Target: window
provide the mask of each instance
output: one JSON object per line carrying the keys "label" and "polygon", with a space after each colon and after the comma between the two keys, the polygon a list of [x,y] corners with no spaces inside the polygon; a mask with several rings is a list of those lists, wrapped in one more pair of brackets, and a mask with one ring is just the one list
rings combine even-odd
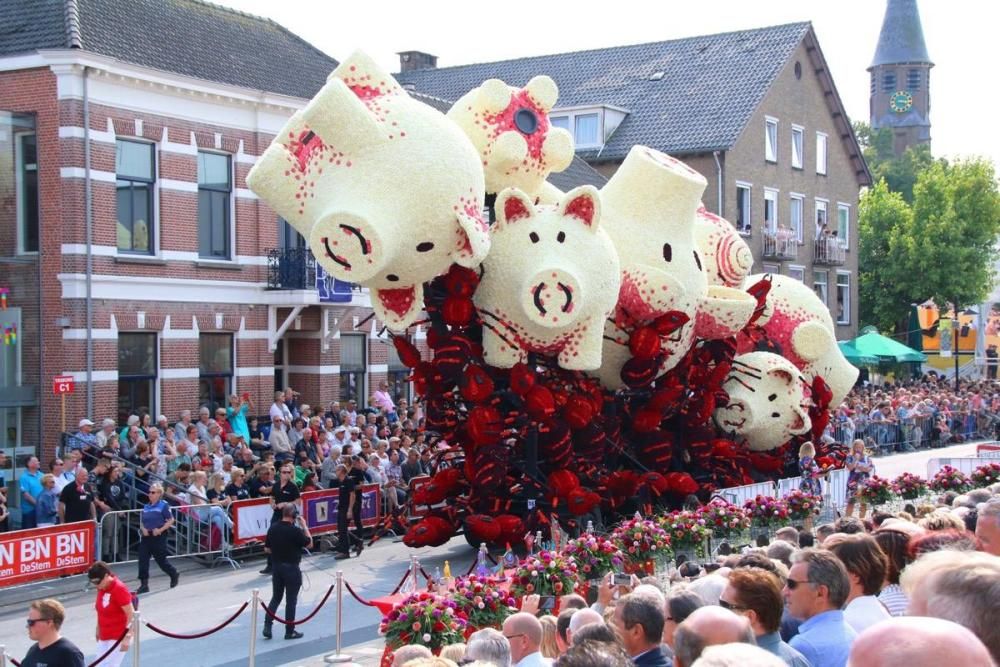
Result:
{"label": "window", "polygon": [[790,224],[795,240],[800,243],[803,243],[803,199],[802,195],[791,195],[790,200],[790,205],[789,214]]}
{"label": "window", "polygon": [[849,246],[849,232],[850,210],[850,205],[843,203],[837,203],[838,215],[836,234],[839,242],[845,248]]}
{"label": "window", "polygon": [[199,393],[199,405],[209,407],[213,414],[217,406],[227,407],[228,397],[232,391],[233,365],[233,335],[225,333],[210,333],[199,335],[200,362]]}
{"label": "window", "polygon": [[[389,385],[389,392],[395,403],[401,398],[410,399],[410,384],[409,379],[411,372],[402,362],[394,345],[389,340],[389,345],[388,374],[387,381]],[[405,418],[405,415],[401,414],[399,418]]]}
{"label": "window", "polygon": [[153,253],[152,233],[155,173],[156,174],[153,144],[118,139],[116,146],[117,204],[117,249],[122,252],[144,253],[149,254]]}
{"label": "window", "polygon": [[599,129],[599,116],[596,112],[592,114],[581,114],[575,116],[574,136],[577,146],[597,146],[601,144]]}
{"label": "window", "polygon": [[769,162],[777,162],[777,148],[778,126],[778,119],[766,118],[765,137],[765,159]]}
{"label": "window", "polygon": [[288,386],[285,381],[285,339],[283,338],[276,342],[273,356],[274,374],[274,392],[282,391]]}
{"label": "window", "polygon": [[199,256],[203,258],[216,259],[230,259],[230,233],[232,178],[230,156],[221,154],[198,152],[198,208],[199,230]]}
{"label": "window", "polygon": [[828,304],[827,295],[828,286],[827,281],[827,272],[823,271],[813,271],[813,290],[824,304]]}
{"label": "window", "polygon": [[25,253],[38,252],[39,247],[39,207],[37,151],[36,134],[16,134],[16,162],[18,238],[18,250]]}
{"label": "window", "polygon": [[571,132],[572,133],[568,116],[550,116],[549,120],[552,127],[561,128]]}
{"label": "window", "polygon": [[909,69],[907,75],[907,88],[910,92],[920,90],[921,80],[921,73],[919,69]]}
{"label": "window", "polygon": [[817,199],[815,203],[815,225],[816,231],[815,236],[817,239],[824,235],[827,225],[827,211],[828,203],[824,200]]}
{"label": "window", "polygon": [[749,235],[751,231],[751,186],[743,184],[737,184],[736,191],[736,204],[737,208],[736,217],[736,224],[738,232],[744,235]]}
{"label": "window", "polygon": [[816,173],[824,175],[827,173],[827,152],[828,138],[826,134],[821,132],[817,132],[816,139]]}
{"label": "window", "polygon": [[793,278],[799,281],[804,283],[805,272],[805,268],[802,266],[790,265],[788,268],[788,275]]}
{"label": "window", "polygon": [[777,232],[777,203],[778,193],[776,190],[772,190],[765,188],[764,193],[764,224],[766,231],[773,233]]}
{"label": "window", "polygon": [[792,125],[792,139],[791,143],[792,149],[792,154],[791,159],[793,168],[799,169],[803,169],[803,128],[798,126]]}
{"label": "window", "polygon": [[883,73],[882,82],[882,92],[894,92],[896,89],[896,72],[888,71]]}
{"label": "window", "polygon": [[838,272],[836,276],[836,320],[838,324],[850,324],[851,315],[850,308],[850,295],[851,291],[850,278],[850,273]]}
{"label": "window", "polygon": [[870,74],[870,94],[873,95],[876,93],[877,87],[877,82],[876,75],[873,70]]}
{"label": "window", "polygon": [[[23,380],[21,364],[23,344],[0,344],[0,405],[9,398],[14,406],[18,405],[25,392],[21,389]],[[21,429],[22,407],[0,407],[0,451],[5,451],[13,460],[16,448],[30,443],[23,442]],[[0,331],[10,328],[23,332],[21,307],[10,306],[0,311]]]}
{"label": "window", "polygon": [[764,274],[776,275],[780,275],[780,265],[769,263],[763,263],[762,266]]}
{"label": "window", "polygon": [[124,424],[130,415],[143,413],[156,414],[157,357],[157,342],[155,333],[118,333],[118,392],[117,419],[119,424]]}
{"label": "window", "polygon": [[367,365],[366,351],[367,339],[364,334],[342,334],[340,340],[340,401],[345,402],[352,399],[356,401],[359,407],[366,405],[365,382],[365,377]]}

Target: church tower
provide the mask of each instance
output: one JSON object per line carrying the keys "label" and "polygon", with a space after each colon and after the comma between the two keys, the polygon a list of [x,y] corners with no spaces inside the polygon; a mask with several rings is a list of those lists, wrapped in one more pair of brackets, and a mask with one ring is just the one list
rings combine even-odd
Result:
{"label": "church tower", "polygon": [[908,147],[922,143],[930,144],[930,70],[933,66],[927,52],[916,0],[888,0],[874,59],[868,69],[870,73],[870,124],[873,129],[890,128],[893,133],[893,148],[896,156],[901,155]]}

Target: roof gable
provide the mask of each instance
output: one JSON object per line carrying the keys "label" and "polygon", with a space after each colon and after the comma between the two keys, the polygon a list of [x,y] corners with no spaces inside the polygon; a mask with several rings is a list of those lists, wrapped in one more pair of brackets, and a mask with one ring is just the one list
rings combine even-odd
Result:
{"label": "roof gable", "polygon": [[627,109],[629,114],[600,151],[578,151],[579,155],[589,160],[622,160],[632,146],[639,143],[670,153],[687,153],[731,149],[770,85],[811,26],[808,22],[675,40],[445,68],[406,71],[396,75],[401,83],[418,91],[447,99],[456,99],[488,78],[500,78],[511,86],[522,87],[533,75],[549,74],[560,87],[558,108],[611,105]]}

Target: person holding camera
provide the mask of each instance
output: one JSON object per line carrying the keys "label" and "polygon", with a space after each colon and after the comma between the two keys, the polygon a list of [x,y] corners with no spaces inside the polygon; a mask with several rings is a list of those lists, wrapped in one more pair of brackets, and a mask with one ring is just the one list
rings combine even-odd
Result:
{"label": "person holding camera", "polygon": [[[272,639],[273,616],[285,597],[285,620],[290,623],[295,619],[297,597],[302,584],[302,576],[300,565],[303,548],[311,548],[312,540],[305,518],[300,515],[298,507],[293,501],[283,506],[280,521],[271,525],[265,539],[265,547],[268,551],[272,560],[272,597],[268,605],[268,613],[264,619],[263,638]],[[294,625],[286,625],[285,640],[302,638],[304,634],[294,629]]]}
{"label": "person holding camera", "polygon": [[[294,472],[291,463],[283,463],[279,472],[279,481],[273,484],[270,495],[273,512],[271,523],[272,527],[282,521],[283,512],[289,505],[296,506],[300,495],[299,490],[294,480]],[[265,568],[259,573],[267,575],[272,573],[273,559],[269,553]]]}

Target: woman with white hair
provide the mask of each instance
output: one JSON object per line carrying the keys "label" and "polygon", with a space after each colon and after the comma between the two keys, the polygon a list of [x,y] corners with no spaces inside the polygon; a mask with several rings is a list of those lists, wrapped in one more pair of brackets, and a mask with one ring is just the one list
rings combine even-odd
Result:
{"label": "woman with white hair", "polygon": [[[223,537],[223,541],[227,541],[227,530],[232,531],[233,523],[220,504],[210,504],[208,499],[207,484],[208,479],[205,471],[199,470],[192,473],[192,482],[188,489],[188,493],[196,515],[202,523],[210,523],[219,529]],[[228,497],[224,502],[229,505]]]}

